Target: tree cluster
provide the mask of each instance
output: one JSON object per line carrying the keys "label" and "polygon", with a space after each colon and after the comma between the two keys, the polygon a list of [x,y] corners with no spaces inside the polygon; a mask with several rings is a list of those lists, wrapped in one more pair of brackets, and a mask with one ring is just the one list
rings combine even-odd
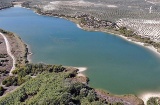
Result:
{"label": "tree cluster", "polygon": [[6,54],[0,54],[0,58],[5,58],[9,56]]}
{"label": "tree cluster", "polygon": [[34,75],[40,74],[45,71],[52,72],[56,72],[56,73],[64,71],[66,69],[61,65],[48,65],[40,63],[38,64],[26,64],[26,66],[18,68],[12,72],[14,73],[12,74],[17,74],[18,76],[23,77],[27,75],[36,76]]}

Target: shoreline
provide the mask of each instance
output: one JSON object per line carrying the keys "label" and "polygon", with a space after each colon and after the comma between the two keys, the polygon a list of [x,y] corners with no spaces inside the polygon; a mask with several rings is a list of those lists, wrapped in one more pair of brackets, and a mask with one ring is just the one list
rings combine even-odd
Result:
{"label": "shoreline", "polygon": [[[160,52],[158,52],[156,48],[152,45],[145,45],[145,43],[136,41],[134,41],[131,39],[122,35],[110,32],[98,30],[94,30],[93,28],[94,31],[107,33],[121,38],[127,41],[132,43],[143,47],[151,51],[157,55],[160,56]],[[76,24],[77,27],[83,30],[88,31],[90,30],[87,30],[79,25],[80,24]]]}
{"label": "shoreline", "polygon": [[[98,30],[94,30],[94,31],[103,32],[118,36],[119,37],[125,40],[133,43],[144,47],[145,48],[146,48],[158,54],[160,54],[157,50],[157,49],[152,46],[145,46],[144,43],[140,42],[137,42],[130,39],[129,38],[122,35],[117,34],[105,31]],[[79,69],[77,76],[82,76],[87,77],[82,73],[88,69],[84,67],[74,67],[78,69]],[[27,58],[30,63],[31,60],[32,52],[31,54],[29,50]],[[81,29],[85,30],[85,28],[83,28],[78,24],[77,23],[77,27]],[[61,18],[65,19],[67,18],[59,17],[57,18]],[[36,12],[35,11],[36,14],[40,15],[42,14],[39,14]],[[28,44],[27,47],[29,49],[30,49]],[[23,8],[26,8],[24,7],[20,6]],[[29,9],[31,8],[27,8],[25,9]],[[75,21],[74,23],[76,24]],[[67,20],[69,20],[68,18]],[[87,29],[86,31],[88,31]]]}
{"label": "shoreline", "polygon": [[87,67],[73,67],[78,69],[78,70],[77,74],[78,72],[77,76],[79,76],[86,77],[84,73],[83,72],[87,70]]}
{"label": "shoreline", "polygon": [[[10,71],[9,72],[9,76],[13,76],[12,70],[13,72],[17,67],[18,64],[21,64],[17,62],[17,59],[19,59],[19,57],[25,59],[22,61],[24,65],[25,64],[32,62],[31,61],[31,57],[32,53],[31,53],[29,45],[24,42],[19,36],[11,32],[8,32],[4,30],[3,31],[7,32],[5,34],[2,32],[0,32],[0,34],[3,38],[5,42],[7,53],[11,58],[13,60],[12,65],[12,67]],[[15,46],[17,46],[16,44],[22,45],[19,47],[21,48],[17,50],[16,51]],[[13,35],[10,39],[9,34],[12,35]],[[15,44],[10,44],[14,42],[18,42]],[[17,52],[18,54],[19,55],[20,53],[20,56],[18,56],[17,57]]]}
{"label": "shoreline", "polygon": [[[159,53],[155,47],[151,45],[149,46],[145,46],[145,43],[136,41],[134,41],[131,39],[129,39],[129,38],[119,34],[117,34],[110,32],[97,30],[93,30],[95,31],[102,32],[114,35],[123,39],[134,44],[138,45],[147,49],[151,51],[160,57],[160,51]],[[152,92],[146,92],[146,93],[139,95],[136,96],[143,100],[145,105],[147,105],[147,100],[148,102],[149,98],[154,97],[160,97],[160,93]],[[76,24],[77,27],[83,30],[87,31],[89,30],[87,30],[79,25],[80,24]]]}
{"label": "shoreline", "polygon": [[143,100],[145,105],[147,105],[147,100],[148,102],[149,98],[156,97],[160,97],[160,93],[156,92],[146,92],[144,93],[143,93],[137,96],[139,97],[139,98]]}
{"label": "shoreline", "polygon": [[[124,35],[114,33],[107,31],[98,30],[94,29],[88,30],[82,27],[76,22],[66,17],[52,16],[58,18],[62,18],[70,21],[74,23],[74,25],[75,23],[77,27],[83,30],[88,31],[102,32],[114,35],[123,39],[134,44],[138,45],[147,49],[160,56],[160,54],[155,47],[151,46],[147,46],[143,45],[146,43],[136,41],[132,41],[134,40],[127,38],[129,37],[122,36]],[[87,70],[87,67],[84,71],[83,66],[82,68],[80,67],[74,67],[77,68],[79,70],[77,76],[87,77],[85,76],[87,75],[83,74],[83,72]],[[41,15],[44,16],[41,14],[36,12],[36,11],[30,8],[22,7],[22,6],[19,8],[24,8],[28,9],[33,10],[33,12],[37,14],[37,15]],[[145,99],[138,96],[138,97],[144,101],[144,103],[148,100],[146,99],[145,101]],[[47,15],[43,15],[46,16],[49,16]]]}
{"label": "shoreline", "polygon": [[[52,16],[58,18],[62,18],[70,21],[74,23],[74,25],[75,23],[77,27],[83,30],[88,31],[102,32],[107,33],[113,35],[114,35],[123,39],[134,44],[141,46],[151,51],[160,57],[160,52],[158,52],[158,48],[157,50],[153,45],[145,45],[145,43],[139,41],[135,41],[131,39],[128,37],[123,36],[123,35],[111,32],[107,31],[92,29],[88,30],[80,26],[81,25],[76,22],[66,17]],[[22,8],[33,10],[31,8],[27,8],[20,5],[20,6],[17,7]],[[43,15],[41,14],[37,13],[35,10],[32,11],[38,15]],[[32,54],[28,56],[30,56],[33,54],[31,53]],[[49,15],[44,15],[47,16]],[[30,60],[31,62],[31,59]]]}
{"label": "shoreline", "polygon": [[32,57],[33,53],[32,53],[30,45],[25,43],[26,47],[28,50],[27,55],[27,59],[29,63],[32,63]]}

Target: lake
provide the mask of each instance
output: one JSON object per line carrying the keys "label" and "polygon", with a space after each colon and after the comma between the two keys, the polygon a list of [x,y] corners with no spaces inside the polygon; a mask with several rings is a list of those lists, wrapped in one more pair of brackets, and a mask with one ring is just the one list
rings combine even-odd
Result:
{"label": "lake", "polygon": [[112,93],[121,94],[140,94],[141,92],[154,91],[160,91],[160,57],[153,52],[141,46],[134,44],[123,39],[115,35],[108,34],[101,32],[90,32],[79,29],[74,23],[64,19],[45,16],[41,16],[36,14],[32,11],[27,9],[18,7],[14,7],[0,11],[0,28],[13,32],[20,36],[24,42],[30,45],[32,53],[32,63],[39,63],[41,62],[51,64],[59,64],[78,67],[86,67],[87,71],[84,72],[86,76],[88,76],[90,80],[90,86],[95,88],[99,88],[104,89]]}

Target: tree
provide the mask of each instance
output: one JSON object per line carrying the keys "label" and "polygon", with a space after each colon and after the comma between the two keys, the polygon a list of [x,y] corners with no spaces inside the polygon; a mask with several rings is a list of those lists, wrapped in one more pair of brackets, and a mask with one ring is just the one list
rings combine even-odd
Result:
{"label": "tree", "polygon": [[1,85],[0,88],[0,96],[2,96],[5,90]]}

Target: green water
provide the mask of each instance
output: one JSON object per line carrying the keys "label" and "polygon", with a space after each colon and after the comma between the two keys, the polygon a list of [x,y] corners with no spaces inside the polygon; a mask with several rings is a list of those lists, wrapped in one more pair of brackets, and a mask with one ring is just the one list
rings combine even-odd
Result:
{"label": "green water", "polygon": [[114,35],[102,33],[103,32],[88,32],[80,29],[73,23],[69,21],[63,19],[36,15],[33,11],[22,8],[16,8],[4,9],[0,11],[0,28],[8,30],[13,32],[19,35],[26,43],[30,45],[33,54],[32,58],[32,62],[36,63],[41,62],[52,64],[59,64],[80,67],[85,67],[88,69],[85,73],[90,79],[90,84],[92,87],[105,89],[113,93],[120,94],[126,94],[131,93],[138,94],[145,91],[160,91],[160,57],[149,50],[143,47],[133,44],[118,37]]}

